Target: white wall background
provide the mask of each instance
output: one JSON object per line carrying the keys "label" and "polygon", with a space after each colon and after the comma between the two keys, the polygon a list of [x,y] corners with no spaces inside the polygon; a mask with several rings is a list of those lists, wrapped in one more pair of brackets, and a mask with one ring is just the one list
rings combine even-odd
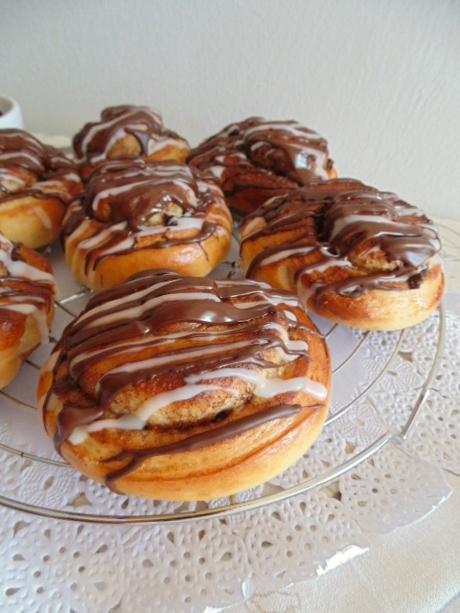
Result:
{"label": "white wall background", "polygon": [[229,123],[255,113],[274,118],[295,118],[326,135],[340,174],[358,177],[381,188],[390,189],[434,214],[460,218],[460,2],[456,0],[195,0],[40,0],[0,0],[0,91],[18,98],[23,107],[27,129],[70,135],[106,105],[126,102],[150,104],[162,111],[168,126],[184,134],[193,144]]}

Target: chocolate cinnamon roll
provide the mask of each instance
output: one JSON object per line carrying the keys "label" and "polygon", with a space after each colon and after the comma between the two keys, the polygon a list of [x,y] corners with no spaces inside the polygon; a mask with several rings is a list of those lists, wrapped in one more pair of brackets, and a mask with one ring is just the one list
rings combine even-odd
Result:
{"label": "chocolate cinnamon roll", "polygon": [[0,231],[11,240],[21,242],[26,246],[32,248],[42,247],[54,241],[59,235],[61,225],[67,205],[81,190],[81,182],[75,165],[60,152],[52,147],[43,144],[30,134],[19,129],[2,129],[0,133]]}
{"label": "chocolate cinnamon roll", "polygon": [[241,214],[245,214],[254,210],[269,198],[286,193],[308,183],[315,178],[328,179],[336,176],[332,161],[329,157],[327,141],[317,133],[292,120],[282,121],[272,121],[256,117],[252,117],[238,123],[231,124],[193,149],[189,157],[190,165],[208,173],[215,179],[223,190],[231,207]]}
{"label": "chocolate cinnamon roll", "polygon": [[267,282],[275,287],[296,291],[308,309],[336,323],[369,330],[396,330],[417,324],[429,316],[438,306],[444,292],[444,276],[439,256],[440,241],[434,225],[419,209],[403,201],[393,193],[382,192],[350,178],[314,183],[282,197],[271,199],[246,219],[242,228],[241,265],[248,277]]}
{"label": "chocolate cinnamon roll", "polygon": [[47,342],[49,328],[53,318],[54,310],[55,284],[49,263],[37,253],[19,244],[14,244],[0,234],[0,389],[9,384],[16,376],[23,362],[41,342]]}
{"label": "chocolate cinnamon roll", "polygon": [[93,296],[84,312],[67,327],[41,375],[38,395],[46,430],[63,457],[85,474],[121,493],[165,500],[206,500],[251,488],[277,475],[300,457],[319,435],[328,407],[331,372],[326,344],[293,295],[247,280],[213,280],[179,276],[170,272],[146,272],[136,275],[123,284]]}
{"label": "chocolate cinnamon roll", "polygon": [[152,163],[142,160],[105,162],[90,177],[81,196],[69,206],[63,225],[63,239],[67,264],[78,281],[94,289],[108,288],[123,281],[136,272],[149,269],[167,269],[183,274],[206,275],[224,259],[230,247],[232,221],[221,190],[214,184],[203,180],[198,173],[187,166],[174,163]]}
{"label": "chocolate cinnamon roll", "polygon": [[105,108],[101,113],[100,121],[86,124],[74,137],[73,144],[76,157],[81,164],[82,175],[85,179],[92,171],[94,165],[107,160],[115,160],[141,158],[157,161],[168,161],[185,162],[190,149],[186,140],[164,127],[162,117],[159,112],[144,106],[122,105]]}

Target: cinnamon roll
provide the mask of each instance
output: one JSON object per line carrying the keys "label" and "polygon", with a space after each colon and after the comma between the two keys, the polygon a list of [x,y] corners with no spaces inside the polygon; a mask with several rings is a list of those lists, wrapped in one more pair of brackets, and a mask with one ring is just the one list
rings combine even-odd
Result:
{"label": "cinnamon roll", "polygon": [[89,477],[104,483],[118,493],[165,500],[206,500],[244,490],[268,480],[297,460],[318,436],[327,413],[331,374],[326,344],[293,295],[247,280],[214,280],[180,276],[173,273],[147,271],[134,276],[125,283],[95,295],[81,315],[68,326],[41,374],[38,396],[46,430],[63,457]]}
{"label": "cinnamon roll", "polygon": [[190,149],[186,140],[164,127],[161,113],[144,106],[121,105],[106,108],[101,113],[100,121],[86,124],[73,138],[73,147],[78,161],[82,163],[81,170],[84,178],[92,172],[94,165],[107,160],[114,160],[144,158],[154,161],[168,161],[185,162]]}
{"label": "cinnamon roll", "polygon": [[252,117],[238,123],[231,124],[193,149],[189,157],[190,165],[208,173],[216,180],[223,190],[231,207],[241,214],[245,214],[254,210],[269,198],[286,193],[308,183],[315,178],[328,179],[336,176],[332,161],[329,157],[327,141],[318,134],[294,121],[272,121],[256,117]]}
{"label": "cinnamon roll", "polygon": [[81,196],[69,206],[63,225],[63,239],[67,264],[78,281],[93,289],[107,288],[122,282],[136,272],[149,269],[167,269],[183,274],[206,275],[224,259],[230,247],[232,221],[221,191],[216,185],[205,181],[194,171],[187,166],[174,163],[151,163],[143,160],[110,161],[98,168],[90,177]]}
{"label": "cinnamon roll", "polygon": [[48,341],[48,333],[54,313],[55,284],[49,263],[37,253],[19,244],[14,244],[0,234],[0,389],[9,384],[16,376],[23,362],[40,343]]}
{"label": "cinnamon roll", "polygon": [[393,193],[382,192],[350,178],[314,183],[284,196],[271,199],[246,219],[242,228],[241,265],[247,277],[268,282],[275,287],[296,291],[308,309],[333,322],[367,330],[396,330],[417,324],[429,316],[438,306],[444,292],[444,275],[439,257],[440,241],[432,222],[417,208],[403,201]]}
{"label": "cinnamon roll", "polygon": [[32,248],[43,247],[58,238],[66,206],[81,189],[81,182],[74,164],[61,153],[52,147],[43,144],[30,134],[19,129],[2,129],[0,133],[0,231],[11,240],[21,242],[26,246]]}

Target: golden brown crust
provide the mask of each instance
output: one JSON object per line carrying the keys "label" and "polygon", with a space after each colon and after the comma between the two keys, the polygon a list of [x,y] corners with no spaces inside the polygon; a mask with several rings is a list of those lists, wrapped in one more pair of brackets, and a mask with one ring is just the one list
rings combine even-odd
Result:
{"label": "golden brown crust", "polygon": [[66,260],[71,271],[79,282],[94,289],[108,288],[118,284],[137,272],[150,269],[155,270],[167,269],[178,273],[204,276],[213,270],[226,256],[230,247],[232,220],[219,187],[203,180],[187,166],[171,163],[155,164],[137,160],[132,162],[110,162],[100,166],[92,175],[81,198],[71,204],[65,217],[63,232]]}
{"label": "golden brown crust", "polygon": [[0,286],[2,290],[0,298],[0,389],[9,384],[16,376],[23,362],[40,343],[44,341],[54,315],[54,300],[55,288],[49,263],[38,254],[20,245],[15,246],[0,236]]}
{"label": "golden brown crust", "polygon": [[319,177],[323,179],[334,178],[336,174],[332,161],[328,156],[327,142],[315,132],[293,121],[269,121],[254,116],[241,122],[231,124],[193,149],[189,157],[190,164],[213,177],[223,190],[231,207],[241,214],[248,214],[269,199],[286,193]]}
{"label": "golden brown crust", "polygon": [[0,199],[0,232],[15,242],[22,242],[30,248],[38,248],[49,244],[58,238],[65,212],[65,207],[60,199],[51,197],[45,199],[28,196],[23,197],[19,196],[2,205]]}
{"label": "golden brown crust", "polygon": [[[439,305],[444,294],[445,286],[445,278],[442,267],[439,263],[431,267],[420,287],[409,291],[405,288],[398,291],[373,290],[361,296],[354,298],[339,295],[336,291],[324,292],[318,302],[313,296],[309,296],[305,303],[307,310],[335,323],[359,329],[374,331],[393,331],[416,325],[429,317]],[[268,283],[274,287],[287,290],[297,285],[292,279],[296,264],[292,263],[291,269],[286,275],[286,268],[279,266],[266,267],[258,271],[254,277],[256,280]],[[308,293],[309,287],[303,284],[301,291]]]}
{"label": "golden brown crust", "polygon": [[44,246],[52,242],[58,237],[67,204],[81,191],[81,182],[74,164],[54,148],[43,145],[31,135],[20,130],[0,130],[0,231],[11,240],[21,242],[29,248],[36,248]]}
{"label": "golden brown crust", "polygon": [[428,317],[438,306],[444,291],[444,276],[438,254],[440,243],[433,225],[419,210],[401,201],[393,194],[383,193],[350,179],[340,179],[334,181],[318,182],[282,198],[271,200],[245,220],[242,229],[241,266],[247,276],[285,290],[296,291],[309,310],[336,323],[369,330],[395,330],[415,325]]}
{"label": "golden brown crust", "polygon": [[[331,379],[330,360],[325,342],[293,297],[246,282],[213,281],[178,277],[168,272],[158,275],[144,273],[129,283],[99,295],[82,316],[66,332],[56,352],[42,372],[38,394],[47,433],[55,439],[63,456],[82,472],[122,493],[164,500],[207,500],[253,487],[277,475],[298,459],[318,437],[327,414]],[[142,344],[134,352],[129,349],[136,340],[126,316],[138,295],[142,300],[142,312],[136,311],[136,318],[147,326],[142,336]],[[105,421],[128,418],[147,419],[147,425],[140,429],[118,428]],[[111,312],[111,328],[106,330],[105,317]],[[211,301],[203,293],[215,296]]]}
{"label": "golden brown crust", "polygon": [[[150,471],[148,465],[134,475],[117,480],[116,491],[125,494],[160,500],[188,501],[209,500],[231,495],[257,486],[272,479],[297,462],[319,437],[328,412],[327,404],[317,409],[305,412],[300,419],[285,419],[282,424],[275,424],[241,435],[236,438],[199,452],[194,452],[193,463],[190,458],[190,453],[177,455],[173,464],[164,467],[165,477],[160,467]],[[108,470],[104,470],[98,462],[88,462],[88,456],[76,453],[75,447],[67,443],[62,446],[62,454],[65,459],[83,473],[95,480],[104,483]],[[257,449],[252,451],[256,443]],[[226,461],[222,468],[222,460]],[[193,468],[199,466],[199,471]]]}

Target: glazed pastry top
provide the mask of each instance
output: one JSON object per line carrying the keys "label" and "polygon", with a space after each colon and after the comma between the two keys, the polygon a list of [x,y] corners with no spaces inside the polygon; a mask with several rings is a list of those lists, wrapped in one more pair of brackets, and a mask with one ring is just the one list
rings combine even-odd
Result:
{"label": "glazed pastry top", "polygon": [[[64,220],[63,231],[64,239],[79,240],[79,249],[86,253],[86,269],[94,269],[101,260],[109,255],[127,254],[144,247],[162,249],[181,244],[199,243],[219,232],[230,233],[231,220],[221,190],[214,184],[203,180],[198,172],[185,165],[169,162],[155,163],[138,159],[132,160],[106,162],[96,167],[89,179],[81,196],[70,205]],[[80,239],[95,222],[101,225],[99,230],[88,238]]]}
{"label": "glazed pastry top", "polygon": [[[1,315],[2,311],[19,313],[25,316],[32,315],[36,319],[42,342],[46,342],[48,338],[47,314],[51,306],[51,302],[56,292],[55,281],[48,263],[36,253],[27,251],[22,247],[13,243],[0,234],[0,320],[4,321]],[[27,252],[41,264],[45,271],[33,264],[27,256]]]}
{"label": "glazed pastry top", "polygon": [[191,152],[190,163],[200,169],[209,171],[215,178],[221,179],[226,169],[228,173],[256,168],[268,174],[274,174],[286,178],[286,186],[296,186],[305,184],[315,177],[327,179],[334,163],[328,157],[327,141],[317,133],[292,120],[282,121],[270,121],[255,116],[241,122],[231,124],[215,135],[210,137]]}
{"label": "glazed pastry top", "polygon": [[[68,203],[74,192],[80,186],[80,180],[75,165],[56,149],[50,146],[44,145],[29,133],[16,129],[0,130],[0,204],[20,196],[48,197],[53,196],[62,200],[64,204]],[[70,189],[65,188],[66,183],[71,185]]]}
{"label": "glazed pastry top", "polygon": [[[134,276],[127,283],[95,295],[81,315],[68,326],[57,348],[56,374],[53,392],[67,400],[59,416],[55,441],[58,447],[66,440],[76,445],[84,442],[89,434],[106,428],[133,430],[177,425],[179,436],[169,444],[144,451],[135,458],[175,453],[212,444],[269,420],[289,416],[304,409],[299,406],[276,402],[276,396],[290,392],[306,392],[317,402],[325,402],[328,390],[320,383],[294,374],[298,362],[307,365],[309,358],[308,338],[317,334],[313,327],[306,327],[298,299],[287,293],[272,289],[268,285],[245,280],[215,280],[179,276],[173,273],[148,271]],[[180,412],[173,411],[164,416],[162,410],[174,403],[191,399],[204,392],[215,392],[221,399],[219,413],[211,416],[210,429],[190,438],[180,437]],[[234,409],[226,409],[225,397],[245,408],[253,395],[261,402],[258,410],[227,421]],[[156,382],[157,391],[153,396],[145,392],[146,382]],[[80,389],[80,405],[75,407],[75,389]],[[228,384],[227,379],[238,381],[240,386]],[[283,377],[276,376],[280,368],[284,371]]]}
{"label": "glazed pastry top", "polygon": [[[410,288],[418,287],[421,283],[431,260],[440,251],[440,241],[436,230],[429,219],[417,208],[403,201],[393,193],[382,192],[351,179],[338,179],[325,182],[313,182],[310,187],[302,188],[282,197],[274,198],[246,218],[242,231],[243,245],[245,241],[256,241],[263,237],[273,236],[274,243],[263,248],[250,264],[248,275],[255,274],[261,266],[315,252],[319,257],[309,265],[300,269],[297,274],[298,281],[303,275],[314,276],[330,268],[343,268],[344,278],[323,289],[338,291],[341,295],[358,296],[372,288],[390,289],[399,288],[402,281]],[[296,232],[295,239],[284,240],[283,233]]]}
{"label": "glazed pastry top", "polygon": [[87,214],[103,222],[117,223],[126,220],[130,228],[135,229],[148,225],[157,225],[160,221],[165,225],[175,226],[179,217],[192,217],[205,211],[213,201],[213,196],[221,196],[221,192],[212,185],[211,186],[187,166],[171,162],[159,163],[150,163],[141,159],[133,160],[107,162],[96,169],[91,176],[80,200]]}
{"label": "glazed pastry top", "polygon": [[188,147],[186,141],[170,130],[165,129],[162,118],[160,113],[145,106],[122,105],[105,108],[101,113],[101,121],[88,123],[74,136],[73,145],[78,160],[86,160],[93,164],[106,159],[112,146],[127,135],[131,135],[135,137],[141,147],[141,156],[149,156],[167,145],[169,141],[173,143],[181,142],[184,147]]}

